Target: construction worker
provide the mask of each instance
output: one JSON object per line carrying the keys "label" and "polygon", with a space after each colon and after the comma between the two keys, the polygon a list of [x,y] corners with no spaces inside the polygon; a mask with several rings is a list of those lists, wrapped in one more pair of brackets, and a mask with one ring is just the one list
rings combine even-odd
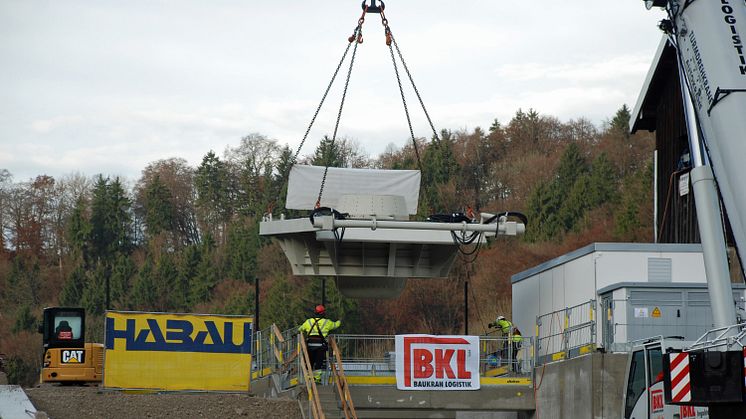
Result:
{"label": "construction worker", "polygon": [[327,335],[333,330],[341,326],[341,321],[334,321],[324,317],[326,313],[324,305],[316,305],[313,317],[309,318],[297,329],[306,336],[306,341],[313,370],[320,370],[324,368],[324,363],[328,346],[326,339]]}
{"label": "construction worker", "polygon": [[514,327],[512,323],[500,314],[493,323],[489,323],[487,327],[496,328],[501,331],[506,338],[509,338],[512,345],[512,359],[516,361],[522,339],[520,331]]}

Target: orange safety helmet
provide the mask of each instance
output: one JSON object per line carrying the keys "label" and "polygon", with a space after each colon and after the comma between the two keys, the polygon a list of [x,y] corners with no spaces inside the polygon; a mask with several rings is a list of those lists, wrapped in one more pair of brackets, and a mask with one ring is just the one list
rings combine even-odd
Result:
{"label": "orange safety helmet", "polygon": [[315,307],[315,313],[317,314],[321,314],[321,315],[325,314],[325,308],[324,306],[320,304]]}

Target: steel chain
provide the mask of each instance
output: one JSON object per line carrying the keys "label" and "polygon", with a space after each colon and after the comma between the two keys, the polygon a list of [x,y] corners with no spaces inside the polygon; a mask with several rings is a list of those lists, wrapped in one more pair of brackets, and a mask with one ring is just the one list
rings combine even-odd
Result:
{"label": "steel chain", "polygon": [[[406,100],[397,65],[394,54],[393,49],[390,43],[388,45],[390,52],[393,65],[404,109],[408,125],[416,156],[418,167],[421,173],[422,171],[422,167],[417,144],[416,139],[414,135],[412,124]],[[388,37],[388,30],[387,28],[387,39]]]}
{"label": "steel chain", "polygon": [[391,30],[384,12],[380,11],[382,25],[385,27],[386,44],[389,48],[404,108],[411,136],[419,170],[422,172],[422,166],[417,143],[413,131],[413,129],[399,73],[398,68],[392,47],[392,42],[396,49],[399,57],[421,105],[432,130],[435,138],[439,138],[436,131],[417,88],[415,84],[401,52]]}
{"label": "steel chain", "polygon": [[391,38],[394,46],[400,59],[411,84],[426,117],[433,133],[435,139],[439,139],[439,137],[421,96],[417,87],[414,82],[413,78],[403,57],[395,37],[391,33]]}
{"label": "steel chain", "polygon": [[[349,38],[354,40],[354,45],[350,63],[347,74],[342,96],[333,134],[332,139],[330,144],[330,148],[333,149],[338,131],[344,105],[349,84],[358,46],[363,42],[362,30],[362,26],[364,22],[364,18],[367,8],[366,8],[358,22],[358,25],[354,34],[352,35],[357,35],[355,40],[353,37]],[[321,204],[321,200],[326,182],[329,166],[327,161],[322,179],[318,196],[315,206],[315,208],[319,208]]]}
{"label": "steel chain", "polygon": [[[352,45],[352,41],[349,41],[344,53],[335,70],[331,79],[313,116],[297,149],[289,166],[291,166],[296,162],[300,152],[324,103],[341,67],[344,62],[349,50]],[[357,33],[360,26],[358,25],[355,29],[351,37],[353,40],[357,37]]]}

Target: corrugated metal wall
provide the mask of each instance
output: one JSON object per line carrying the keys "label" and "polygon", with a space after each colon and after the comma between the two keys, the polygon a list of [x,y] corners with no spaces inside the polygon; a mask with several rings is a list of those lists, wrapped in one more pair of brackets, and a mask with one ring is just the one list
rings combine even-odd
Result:
{"label": "corrugated metal wall", "polygon": [[[687,181],[691,164],[687,159],[689,146],[678,75],[673,61],[668,60],[668,65],[663,65],[661,71],[668,73],[668,77],[658,77],[656,85],[657,95],[655,124],[656,138],[656,148],[658,152],[658,182],[657,189],[658,203],[657,207],[658,243],[700,243],[700,238],[694,197],[690,181]],[[732,276],[731,281],[740,283],[744,281],[740,276],[741,266],[735,252],[731,252],[730,264]],[[726,211],[725,229],[726,239],[729,246],[735,246]],[[680,181],[683,190],[688,190],[688,193],[680,193]]]}
{"label": "corrugated metal wall", "polygon": [[699,243],[700,239],[697,225],[696,212],[693,194],[690,189],[688,194],[680,195],[679,190],[679,183],[683,176],[687,176],[690,168],[684,160],[689,151],[688,141],[681,103],[681,97],[678,77],[668,77],[661,87],[661,95],[657,105],[656,132],[656,148],[658,152],[658,179],[657,192],[659,197],[657,210],[659,231],[658,236],[658,242],[665,243]]}

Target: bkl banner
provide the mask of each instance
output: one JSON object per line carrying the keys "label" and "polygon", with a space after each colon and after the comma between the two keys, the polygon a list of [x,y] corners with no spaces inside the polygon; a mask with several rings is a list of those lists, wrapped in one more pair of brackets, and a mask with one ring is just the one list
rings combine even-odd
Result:
{"label": "bkl banner", "polygon": [[478,390],[480,386],[479,365],[479,336],[444,336],[422,335],[397,335],[395,339],[396,351],[396,373],[397,389],[402,390]]}

